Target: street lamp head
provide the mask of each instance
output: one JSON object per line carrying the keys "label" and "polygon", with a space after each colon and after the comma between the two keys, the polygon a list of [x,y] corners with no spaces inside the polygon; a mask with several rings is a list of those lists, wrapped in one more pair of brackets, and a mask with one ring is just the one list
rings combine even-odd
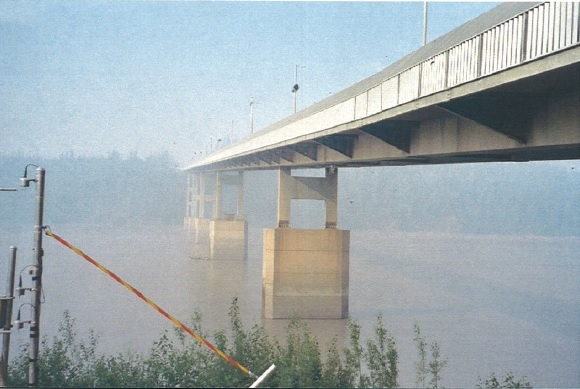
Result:
{"label": "street lamp head", "polygon": [[20,186],[23,187],[29,187],[31,181],[36,181],[33,179],[29,179],[25,177],[21,177],[23,178],[20,178]]}
{"label": "street lamp head", "polygon": [[292,93],[296,93],[298,91],[299,87],[299,85],[297,84],[295,84],[292,89],[292,91],[291,89]]}
{"label": "street lamp head", "polygon": [[27,305],[31,306],[34,310],[36,313],[36,307],[33,305],[29,303],[24,303],[26,304],[21,304],[18,310],[16,319],[12,324],[16,326],[17,329],[22,329],[24,326],[24,324],[29,324],[32,326],[37,323],[33,320],[22,320],[21,317],[21,308],[26,305]]}
{"label": "street lamp head", "polygon": [[33,164],[30,164],[26,165],[24,173],[22,178],[20,178],[20,186],[23,187],[29,187],[31,181],[35,183],[36,179],[31,179],[27,178],[27,170],[29,166],[33,166],[38,168],[38,165]]}

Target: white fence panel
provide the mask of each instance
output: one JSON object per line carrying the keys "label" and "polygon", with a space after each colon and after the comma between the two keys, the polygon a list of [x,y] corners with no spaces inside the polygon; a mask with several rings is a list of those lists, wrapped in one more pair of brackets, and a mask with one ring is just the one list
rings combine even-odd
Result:
{"label": "white fence panel", "polygon": [[398,105],[399,85],[399,77],[395,76],[385,81],[381,84],[381,99],[382,103],[381,107],[383,111],[384,110],[391,108]]}
{"label": "white fence panel", "polygon": [[367,114],[372,115],[381,111],[382,101],[382,96],[381,85],[373,88],[368,91],[367,106]]}
{"label": "white fence panel", "polygon": [[448,82],[446,86],[451,87],[475,79],[477,76],[479,57],[479,52],[481,43],[481,39],[479,36],[456,46],[449,50]]}
{"label": "white fence panel", "polygon": [[355,119],[358,119],[363,118],[367,116],[367,105],[368,107],[367,100],[367,92],[365,92],[355,97],[355,109],[354,113]]}
{"label": "white fence panel", "polygon": [[443,90],[445,88],[446,78],[446,66],[447,52],[444,52],[421,64],[421,87],[420,91],[422,96]]}
{"label": "white fence panel", "polygon": [[399,99],[398,103],[401,104],[408,102],[415,99],[419,97],[420,66],[417,65],[399,74]]}
{"label": "white fence panel", "polygon": [[[580,2],[552,2],[541,4],[445,51],[440,53],[417,65],[404,71],[359,95],[333,108],[329,108],[307,120],[309,126],[320,127],[321,122],[334,125],[348,121],[349,117],[360,119],[427,95],[441,91],[503,70],[579,43],[580,39]],[[307,123],[303,122],[300,129]]]}

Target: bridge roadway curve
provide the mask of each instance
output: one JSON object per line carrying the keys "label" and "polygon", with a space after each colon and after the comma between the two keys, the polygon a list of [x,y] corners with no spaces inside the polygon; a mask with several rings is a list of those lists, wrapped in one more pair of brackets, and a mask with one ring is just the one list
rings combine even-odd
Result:
{"label": "bridge roadway curve", "polygon": [[510,2],[500,5],[428,44],[378,73],[332,96],[214,153],[183,169],[191,172],[290,168],[351,167],[365,166],[513,161],[580,159],[580,2],[532,3]]}

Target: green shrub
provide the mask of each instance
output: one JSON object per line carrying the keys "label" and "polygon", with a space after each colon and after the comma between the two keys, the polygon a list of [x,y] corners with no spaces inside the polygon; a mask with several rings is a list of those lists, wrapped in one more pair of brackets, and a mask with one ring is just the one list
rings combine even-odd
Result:
{"label": "green shrub", "polygon": [[[88,341],[79,340],[75,321],[66,310],[64,318],[52,340],[42,339],[39,357],[39,387],[52,387],[249,387],[254,379],[233,366],[180,329],[163,332],[146,355],[133,354],[97,355],[98,337],[89,330]],[[374,336],[361,345],[361,326],[349,318],[349,343],[340,351],[335,337],[326,352],[326,358],[322,358],[319,343],[304,321],[294,318],[288,322],[286,338],[283,343],[269,336],[260,324],[246,330],[241,320],[236,298],[229,309],[229,329],[214,332],[212,343],[243,366],[260,375],[273,363],[277,367],[264,386],[272,387],[398,387],[398,355],[395,340],[387,330],[379,314],[374,330]],[[9,370],[9,384],[13,387],[25,387],[28,383],[28,348],[24,346],[18,356],[12,360]],[[482,389],[511,389],[532,387],[524,378],[516,380],[511,372],[501,381],[494,376],[480,381],[478,387]],[[424,379],[426,373],[432,373],[432,386],[437,387],[441,379],[440,372],[448,362],[440,358],[439,345],[435,341],[431,346],[431,360],[419,378]],[[192,318],[190,328],[207,340],[211,336],[203,331],[201,315],[196,312]],[[427,344],[417,324],[415,331],[425,363]]]}

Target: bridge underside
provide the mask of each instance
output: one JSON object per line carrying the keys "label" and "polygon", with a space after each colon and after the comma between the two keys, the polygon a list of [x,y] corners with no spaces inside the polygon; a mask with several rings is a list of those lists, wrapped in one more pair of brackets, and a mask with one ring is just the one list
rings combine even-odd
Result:
{"label": "bridge underside", "polygon": [[[435,41],[379,73],[211,155],[185,169],[190,173],[189,203],[186,224],[200,226],[206,223],[222,224],[221,187],[228,180],[240,184],[241,178],[230,178],[224,171],[278,169],[278,222],[275,228],[265,229],[263,244],[263,316],[271,319],[291,317],[340,319],[348,316],[349,264],[350,232],[337,229],[337,168],[422,164],[580,159],[580,3],[551,2],[534,5],[514,6],[508,3],[477,19],[463,30],[449,34],[439,42]],[[325,228],[318,230],[292,229],[290,218],[291,201],[304,199],[325,201]],[[240,242],[238,251],[243,253],[246,239],[245,229],[239,227],[235,236],[228,227],[227,233],[210,232],[208,240],[217,248],[229,246],[227,240]],[[292,169],[325,168],[325,177],[304,177],[292,175]],[[215,176],[215,196],[209,196],[204,190],[204,175]],[[213,203],[213,220],[204,222],[205,202]],[[216,249],[209,256],[216,260],[221,251]]]}
{"label": "bridge underside", "polygon": [[[518,79],[516,69],[504,71],[498,86],[488,87],[486,78],[416,100],[387,111],[342,125],[303,139],[291,139],[268,149],[228,159],[204,168],[211,170],[240,170],[271,169],[281,167],[370,166],[482,162],[580,159],[580,63],[576,62],[563,67],[554,66],[548,59],[526,65],[546,68],[557,67],[532,77]],[[572,59],[580,55],[578,48],[569,52]],[[499,75],[495,75],[492,83],[497,84]]]}
{"label": "bridge underside", "polygon": [[[348,316],[350,232],[337,229],[337,167],[348,167],[512,161],[580,159],[580,47],[568,52],[571,62],[565,66],[555,66],[550,62],[554,57],[526,65],[542,67],[522,74],[536,73],[536,76],[518,78],[521,73],[514,69],[421,98],[372,115],[324,130],[293,138],[289,130],[287,140],[273,143],[266,149],[253,149],[246,155],[231,155],[224,160],[207,164],[200,169],[191,169],[190,199],[186,224],[227,226],[223,233],[211,228],[209,232],[196,228],[196,237],[202,236],[210,243],[206,258],[246,258],[247,236],[244,221],[222,221],[221,188],[228,181],[240,186],[242,178],[222,172],[229,170],[240,172],[244,170],[275,169],[279,171],[277,228],[264,229],[262,312],[265,319],[289,318],[295,315],[302,318],[340,319]],[[292,199],[324,200],[325,204],[325,228],[320,230],[292,229],[290,221],[290,208]],[[295,177],[291,173],[294,168],[318,168],[325,167],[326,177]],[[204,188],[204,175],[212,176],[215,181],[214,196],[209,196],[195,187]],[[213,204],[213,221],[202,221],[205,201]],[[233,233],[232,223],[240,226]],[[237,209],[244,209],[240,201]],[[238,199],[242,193],[238,187]]]}

